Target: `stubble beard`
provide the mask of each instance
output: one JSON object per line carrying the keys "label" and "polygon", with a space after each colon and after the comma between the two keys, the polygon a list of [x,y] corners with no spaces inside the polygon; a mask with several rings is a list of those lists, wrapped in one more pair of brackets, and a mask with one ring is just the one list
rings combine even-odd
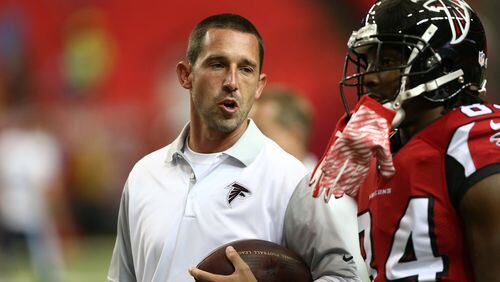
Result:
{"label": "stubble beard", "polygon": [[244,109],[241,106],[238,110],[232,117],[225,117],[221,112],[218,107],[215,107],[210,110],[201,113],[203,119],[208,126],[210,128],[217,131],[224,133],[229,133],[235,130],[245,121],[248,114],[248,110]]}

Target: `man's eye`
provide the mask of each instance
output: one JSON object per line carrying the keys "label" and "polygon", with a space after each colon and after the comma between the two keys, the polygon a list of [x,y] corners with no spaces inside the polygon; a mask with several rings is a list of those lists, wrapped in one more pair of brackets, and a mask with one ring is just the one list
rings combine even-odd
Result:
{"label": "man's eye", "polygon": [[253,68],[249,67],[244,67],[240,68],[240,70],[246,73],[251,73],[255,70]]}
{"label": "man's eye", "polygon": [[214,63],[210,64],[210,67],[213,69],[219,69],[224,68],[224,65],[220,63]]}

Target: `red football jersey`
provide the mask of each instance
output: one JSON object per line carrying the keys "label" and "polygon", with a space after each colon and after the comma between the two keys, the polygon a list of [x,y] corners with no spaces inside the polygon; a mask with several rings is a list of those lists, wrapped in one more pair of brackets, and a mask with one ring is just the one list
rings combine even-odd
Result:
{"label": "red football jersey", "polygon": [[374,163],[358,195],[358,220],[361,249],[370,274],[377,281],[389,281],[401,279],[405,281],[474,281],[462,223],[458,210],[460,201],[465,192],[476,183],[488,176],[500,172],[500,106],[496,105],[473,104],[451,111],[418,133],[394,154],[393,159],[396,173],[391,179],[384,179],[378,173]]}

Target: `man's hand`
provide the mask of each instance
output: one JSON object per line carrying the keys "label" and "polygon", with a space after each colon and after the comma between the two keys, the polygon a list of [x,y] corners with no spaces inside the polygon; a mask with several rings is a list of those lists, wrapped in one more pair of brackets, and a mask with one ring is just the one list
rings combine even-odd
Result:
{"label": "man's hand", "polygon": [[189,271],[190,275],[194,277],[197,281],[204,282],[255,282],[257,281],[255,277],[251,271],[249,267],[238,254],[232,246],[228,246],[226,249],[226,256],[231,262],[235,268],[235,270],[232,274],[227,276],[214,274],[195,268],[190,268]]}

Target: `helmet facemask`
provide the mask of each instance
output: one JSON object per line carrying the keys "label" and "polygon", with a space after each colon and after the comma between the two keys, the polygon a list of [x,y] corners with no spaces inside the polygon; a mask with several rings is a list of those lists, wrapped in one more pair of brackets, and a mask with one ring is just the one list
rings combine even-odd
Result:
{"label": "helmet facemask", "polygon": [[[421,37],[401,34],[389,34],[377,33],[377,24],[369,24],[352,34],[348,44],[349,50],[346,56],[342,80],[340,84],[340,93],[348,111],[345,87],[355,87],[358,98],[371,92],[365,81],[365,76],[390,71],[399,71],[399,86],[392,97],[385,97],[387,100],[380,101],[385,107],[395,110],[397,114],[392,127],[399,125],[404,117],[404,112],[401,106],[405,100],[424,94],[425,99],[435,102],[441,102],[438,95],[431,95],[434,91],[438,91],[441,86],[453,80],[457,80],[464,72],[460,70],[450,73],[445,73],[440,55],[436,52],[428,42],[437,30],[437,26],[431,25]],[[383,55],[388,49],[399,54],[397,61],[388,62]],[[367,63],[367,55],[370,51],[376,54],[369,67]],[[463,87],[451,95],[446,95],[447,100],[458,93]]]}

